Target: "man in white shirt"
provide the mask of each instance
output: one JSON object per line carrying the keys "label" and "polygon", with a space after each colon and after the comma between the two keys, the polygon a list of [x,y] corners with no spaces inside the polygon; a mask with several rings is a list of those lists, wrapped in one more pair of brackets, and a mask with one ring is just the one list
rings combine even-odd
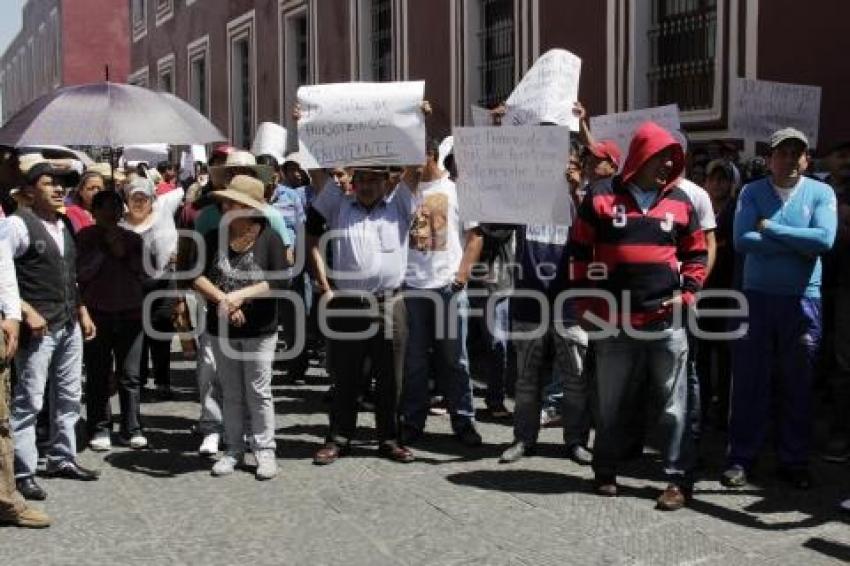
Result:
{"label": "man in white shirt", "polygon": [[10,419],[10,378],[9,363],[15,356],[18,345],[19,329],[21,318],[21,307],[14,266],[7,238],[3,234],[0,238],[0,317],[2,317],[0,339],[0,524],[5,524],[31,528],[42,528],[50,525],[50,519],[43,511],[29,506],[16,487],[14,472],[14,444],[11,432]]}
{"label": "man in white shirt", "polygon": [[415,195],[415,206],[405,282],[405,304],[408,315],[404,384],[400,409],[403,422],[403,439],[412,442],[423,434],[429,406],[428,382],[431,364],[437,356],[443,361],[436,375],[440,392],[447,397],[453,429],[458,439],[467,446],[478,446],[483,442],[474,425],[473,393],[466,345],[469,303],[466,287],[472,265],[478,261],[483,245],[483,237],[476,225],[464,236],[459,213],[456,188],[446,172],[440,170],[438,144],[430,143],[426,161]]}

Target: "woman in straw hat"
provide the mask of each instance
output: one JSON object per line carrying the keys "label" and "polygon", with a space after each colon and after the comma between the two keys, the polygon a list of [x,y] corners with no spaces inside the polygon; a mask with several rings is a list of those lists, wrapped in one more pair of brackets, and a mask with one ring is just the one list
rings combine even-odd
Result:
{"label": "woman in straw hat", "polygon": [[[222,385],[225,440],[228,446],[227,451],[212,468],[213,476],[230,475],[249,447],[257,461],[256,478],[263,480],[273,478],[277,472],[275,456],[275,416],[271,388],[272,366],[277,338],[277,300],[267,295],[274,289],[282,289],[288,276],[285,245],[281,237],[271,228],[262,211],[265,205],[263,182],[247,175],[236,175],[225,188],[212,194],[220,202],[224,216],[218,228],[206,234],[203,247],[195,251],[196,263],[203,266],[203,274],[193,281],[193,286],[207,301],[206,329],[211,338],[214,357]],[[245,443],[246,432],[250,446]]]}

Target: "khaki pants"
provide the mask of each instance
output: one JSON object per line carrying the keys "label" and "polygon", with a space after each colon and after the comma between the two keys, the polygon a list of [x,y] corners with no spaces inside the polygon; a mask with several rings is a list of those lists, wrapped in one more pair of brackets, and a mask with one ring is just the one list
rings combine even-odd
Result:
{"label": "khaki pants", "polygon": [[10,383],[10,370],[5,361],[5,336],[0,331],[0,516],[14,515],[22,511],[26,505],[21,495],[16,491],[14,469],[14,446],[10,422],[10,404],[11,400]]}

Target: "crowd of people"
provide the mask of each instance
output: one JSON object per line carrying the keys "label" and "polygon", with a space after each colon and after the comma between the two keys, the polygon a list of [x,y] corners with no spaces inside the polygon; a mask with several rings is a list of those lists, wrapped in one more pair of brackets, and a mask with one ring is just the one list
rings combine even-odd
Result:
{"label": "crowd of people", "polygon": [[[724,143],[690,152],[685,137],[650,122],[638,128],[628,148],[592,137],[582,105],[575,106],[582,128],[564,167],[573,219],[572,225],[490,224],[462,221],[454,156],[441,156],[439,142],[427,142],[423,165],[303,170],[297,156],[258,155],[222,144],[181,183],[176,166],[91,167],[81,174],[10,150],[3,159],[20,169],[20,185],[4,196],[0,233],[0,298],[3,370],[0,380],[0,522],[29,527],[47,527],[51,519],[27,502],[48,497],[36,474],[91,482],[100,475],[78,463],[77,423],[85,390],[86,441],[91,451],[111,451],[113,442],[139,450],[148,447],[140,401],[150,374],[158,397],[169,400],[172,337],[196,360],[201,456],[210,457],[212,476],[229,476],[246,463],[262,481],[278,474],[272,377],[281,369],[292,384],[304,384],[311,357],[320,360],[331,378],[328,428],[313,463],[326,466],[349,454],[360,410],[374,408],[378,455],[399,463],[414,462],[430,416],[447,411],[456,440],[471,451],[484,442],[475,422],[473,375],[486,382],[485,407],[491,418],[513,425],[513,441],[499,457],[507,465],[534,453],[541,427],[560,424],[568,458],[592,469],[598,495],[616,497],[621,463],[640,455],[655,426],[668,484],[656,501],[660,510],[678,510],[691,499],[703,431],[708,425],[728,434],[728,460],[720,481],[729,488],[748,484],[775,415],[779,477],[800,490],[812,487],[814,385],[820,383],[830,391],[830,435],[822,456],[832,462],[848,462],[850,451],[850,140],[823,151],[817,168],[805,134],[790,127],[774,133],[765,159],[742,166],[737,148]],[[110,398],[119,395],[118,433],[114,432]],[[47,460],[39,470],[39,447]]]}

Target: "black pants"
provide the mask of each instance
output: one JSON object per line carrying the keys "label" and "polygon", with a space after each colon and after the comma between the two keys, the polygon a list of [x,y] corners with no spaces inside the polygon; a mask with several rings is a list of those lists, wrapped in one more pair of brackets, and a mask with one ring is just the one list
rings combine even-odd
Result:
{"label": "black pants", "polygon": [[[171,355],[171,340],[158,340],[146,334],[142,346],[140,374],[142,383],[146,382],[148,375],[148,355],[150,355],[153,368],[154,381],[157,386],[170,387],[171,383],[170,367]],[[153,329],[159,332],[168,333],[175,332],[171,316],[174,299],[169,297],[158,299],[152,302],[150,318]]]}
{"label": "black pants", "polygon": [[[281,337],[285,343],[287,351],[295,346],[296,339],[296,320],[297,310],[292,300],[299,300],[306,310],[306,304],[303,297],[304,287],[304,275],[299,275],[293,282],[293,290],[299,294],[299,299],[284,298],[279,300],[279,320],[282,328]],[[307,327],[304,323],[305,341],[303,346],[296,357],[288,360],[284,364],[287,371],[287,377],[292,380],[303,379],[307,371],[309,363],[306,335]]]}
{"label": "black pants", "polygon": [[[354,339],[329,338],[330,358],[330,372],[334,380],[335,393],[330,411],[330,426],[326,441],[347,444],[355,434],[358,410],[357,399],[360,389],[364,360],[368,357],[371,361],[372,372],[376,379],[375,404],[377,435],[379,442],[396,441],[398,434],[398,404],[401,387],[401,372],[396,370],[396,360],[398,356],[397,334],[398,309],[404,309],[404,304],[400,297],[393,297],[384,302],[379,302],[378,317],[370,316],[367,304],[358,298],[350,297],[335,297],[328,306],[328,327],[335,332],[352,334],[365,331],[374,324],[378,331],[369,339]],[[345,317],[334,317],[334,310],[363,311],[363,316]],[[392,336],[388,339],[385,335],[386,324],[389,319]]]}
{"label": "black pants", "polygon": [[90,314],[97,328],[96,337],[84,345],[84,359],[87,371],[86,388],[86,400],[89,435],[112,430],[111,413],[109,402],[111,396],[109,376],[115,366],[121,412],[120,430],[122,435],[129,436],[141,430],[140,417],[140,384],[138,378],[124,371],[125,360],[134,341],[142,329],[141,320],[129,318],[125,315],[101,313],[92,310]]}

